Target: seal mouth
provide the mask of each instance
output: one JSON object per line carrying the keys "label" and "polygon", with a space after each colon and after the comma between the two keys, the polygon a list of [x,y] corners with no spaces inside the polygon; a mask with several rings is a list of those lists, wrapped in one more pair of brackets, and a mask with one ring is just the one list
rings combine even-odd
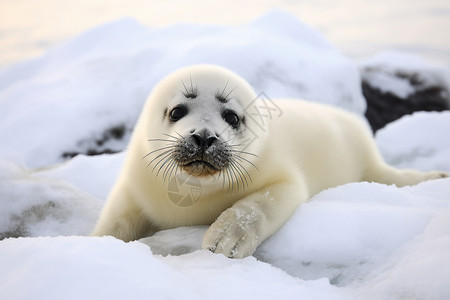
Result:
{"label": "seal mouth", "polygon": [[194,160],[190,162],[181,166],[181,168],[187,172],[188,173],[194,176],[210,176],[220,171],[219,169],[210,163],[206,161],[202,160]]}

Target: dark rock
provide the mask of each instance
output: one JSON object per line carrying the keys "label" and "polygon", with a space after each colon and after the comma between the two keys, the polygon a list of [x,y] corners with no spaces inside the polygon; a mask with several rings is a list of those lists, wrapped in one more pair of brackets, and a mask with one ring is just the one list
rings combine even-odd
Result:
{"label": "dark rock", "polygon": [[[407,96],[403,98],[389,91],[383,91],[372,83],[367,77],[363,76],[362,85],[363,94],[367,102],[367,107],[365,115],[374,133],[378,130],[382,128],[387,124],[400,118],[405,115],[418,111],[442,111],[450,109],[449,95],[446,87],[435,84],[425,84],[421,78],[420,74],[414,73],[409,74],[407,73],[397,72],[394,74],[389,74],[393,80],[407,80],[414,91]],[[385,71],[381,69],[378,70],[370,69],[369,72],[382,72],[386,75]]]}

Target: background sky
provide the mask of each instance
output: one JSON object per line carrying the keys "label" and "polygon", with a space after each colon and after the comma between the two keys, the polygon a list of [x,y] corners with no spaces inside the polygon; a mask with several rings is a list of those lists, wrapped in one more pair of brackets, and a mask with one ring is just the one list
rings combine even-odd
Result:
{"label": "background sky", "polygon": [[0,0],[0,67],[28,58],[40,55],[53,46],[88,29],[107,22],[130,16],[151,27],[160,27],[182,22],[205,24],[238,25],[251,21],[270,9],[280,9],[292,12],[305,23],[321,32],[325,37],[344,53],[356,58],[363,58],[383,50],[401,50],[421,55],[429,60],[450,66],[450,1],[446,0],[376,0],[305,0],[301,1],[291,0],[250,0],[246,1],[232,0],[195,0],[191,1],[175,0],[156,1],[152,0],[79,0],[75,1],[59,0]]}

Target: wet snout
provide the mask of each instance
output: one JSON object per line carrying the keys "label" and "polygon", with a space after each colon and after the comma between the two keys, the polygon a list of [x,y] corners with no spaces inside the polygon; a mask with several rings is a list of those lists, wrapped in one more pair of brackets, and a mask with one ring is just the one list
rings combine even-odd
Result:
{"label": "wet snout", "polygon": [[229,165],[231,154],[227,146],[227,144],[220,140],[219,135],[212,132],[207,129],[197,130],[199,131],[194,130],[187,136],[183,139],[179,139],[175,146],[172,157],[183,170],[194,176],[210,176],[224,169]]}
{"label": "wet snout", "polygon": [[203,152],[207,151],[210,148],[217,143],[219,137],[215,134],[206,129],[203,129],[199,131],[194,131],[188,138],[188,142],[192,145],[199,150]]}

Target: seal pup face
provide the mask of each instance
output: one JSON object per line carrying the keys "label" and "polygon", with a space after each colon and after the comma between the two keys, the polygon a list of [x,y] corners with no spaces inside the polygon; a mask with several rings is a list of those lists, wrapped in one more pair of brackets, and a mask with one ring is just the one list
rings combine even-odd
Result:
{"label": "seal pup face", "polygon": [[156,133],[151,131],[151,146],[147,155],[156,155],[148,165],[153,165],[153,169],[165,179],[180,172],[203,178],[218,178],[223,175],[223,183],[228,182],[228,188],[248,186],[251,179],[248,167],[257,168],[252,161],[258,156],[249,149],[242,150],[248,141],[248,126],[245,114],[245,106],[257,97],[247,83],[235,74],[225,69],[213,66],[195,66],[183,69],[171,75],[162,81],[155,89],[151,100],[158,104],[152,105],[151,110],[159,110],[163,125],[162,132]]}

